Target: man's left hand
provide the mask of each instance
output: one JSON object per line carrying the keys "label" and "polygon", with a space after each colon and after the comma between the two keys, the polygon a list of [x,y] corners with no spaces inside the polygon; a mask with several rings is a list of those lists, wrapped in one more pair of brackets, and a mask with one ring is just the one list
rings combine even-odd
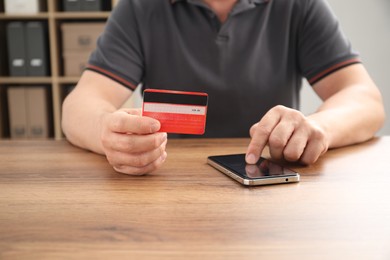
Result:
{"label": "man's left hand", "polygon": [[329,142],[325,130],[318,125],[314,120],[310,120],[299,111],[279,105],[268,111],[260,121],[252,126],[250,130],[251,141],[246,154],[246,162],[250,164],[255,164],[260,157],[265,146],[268,145],[271,157],[276,160],[283,159],[292,162],[299,162],[307,165],[316,162],[318,158],[328,150]]}

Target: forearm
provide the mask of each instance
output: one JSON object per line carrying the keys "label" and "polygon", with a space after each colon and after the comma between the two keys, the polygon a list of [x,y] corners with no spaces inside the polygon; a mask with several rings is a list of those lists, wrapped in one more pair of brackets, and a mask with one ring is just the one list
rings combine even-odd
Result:
{"label": "forearm", "polygon": [[309,116],[309,119],[313,120],[325,130],[329,141],[329,148],[334,148],[365,141],[373,137],[378,130],[383,125],[385,114],[380,93],[376,89],[374,90],[363,85],[355,85],[346,88],[335,94],[326,100],[320,107],[317,112]]}
{"label": "forearm", "polygon": [[101,136],[104,118],[120,108],[125,101],[129,98],[132,92],[118,83],[100,74],[90,71],[85,71],[74,90],[64,100],[62,112],[62,129],[68,140],[74,145],[102,154],[104,153],[101,141]]}
{"label": "forearm", "polygon": [[117,109],[111,104],[105,100],[91,99],[86,100],[78,96],[75,95],[66,99],[63,104],[62,129],[67,138],[72,144],[97,153],[103,154],[103,149],[100,140],[102,121],[106,114],[114,112]]}

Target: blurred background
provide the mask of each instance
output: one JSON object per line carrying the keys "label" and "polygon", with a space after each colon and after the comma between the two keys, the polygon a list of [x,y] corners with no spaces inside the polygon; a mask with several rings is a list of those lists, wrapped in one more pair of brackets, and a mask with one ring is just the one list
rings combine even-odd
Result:
{"label": "blurred background", "polygon": [[[80,76],[83,71],[91,51],[95,48],[96,40],[104,28],[105,22],[119,0],[0,0],[0,138],[27,139],[53,138],[58,139],[63,138],[60,121],[61,117],[61,106],[64,99],[78,81]],[[350,40],[354,49],[359,52],[364,64],[381,91],[384,99],[387,115],[390,115],[390,91],[388,80],[390,72],[390,49],[390,0],[374,0],[370,1],[362,0],[327,0],[340,22],[341,27],[346,35]],[[306,81],[301,92],[301,109],[304,114],[314,113],[321,102]],[[129,107],[140,107],[142,103],[139,87],[133,96],[124,106]],[[379,131],[378,135],[390,135],[390,120],[387,120],[384,127]]]}
{"label": "blurred background", "polygon": [[[344,32],[350,40],[354,49],[359,52],[365,66],[381,91],[383,96],[388,119],[390,115],[390,89],[389,85],[390,67],[390,0],[373,0],[369,1],[359,0],[327,0],[339,19],[342,28]],[[301,109],[303,113],[309,114],[314,112],[321,102],[319,98],[314,94],[310,86],[306,83],[302,90],[301,97]],[[390,121],[387,120],[384,127],[380,130],[379,135],[390,135]]]}

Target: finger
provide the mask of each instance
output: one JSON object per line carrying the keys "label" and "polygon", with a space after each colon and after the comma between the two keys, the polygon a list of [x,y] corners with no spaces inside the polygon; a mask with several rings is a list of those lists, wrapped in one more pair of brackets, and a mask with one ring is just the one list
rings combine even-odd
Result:
{"label": "finger", "polygon": [[126,153],[141,153],[153,150],[159,147],[163,142],[167,140],[167,133],[155,133],[147,135],[125,134],[118,134],[114,135],[111,139],[107,141],[105,145],[110,149],[116,151]]}
{"label": "finger", "polygon": [[271,109],[260,121],[257,125],[256,124],[253,131],[252,129],[252,138],[247,150],[246,155],[246,162],[250,164],[255,164],[260,157],[262,152],[268,141],[269,136],[273,130],[280,120],[280,116],[278,113],[274,113]]}
{"label": "finger", "polygon": [[144,167],[148,165],[160,157],[164,154],[166,145],[166,140],[163,144],[154,150],[143,153],[135,154],[129,154],[115,151],[108,154],[106,156],[111,165],[119,165],[137,167]]}
{"label": "finger", "polygon": [[312,164],[317,161],[321,154],[322,155],[324,152],[324,148],[321,141],[314,139],[309,141],[300,159],[300,162],[306,165],[308,165]]}
{"label": "finger", "polygon": [[270,135],[269,138],[268,143],[270,154],[273,159],[279,160],[283,158],[283,154],[284,150],[295,130],[294,125],[289,122],[283,122],[281,121],[274,129]]}
{"label": "finger", "polygon": [[259,123],[257,123],[253,125],[250,129],[250,137],[252,138],[255,132],[256,128],[257,127]]}
{"label": "finger", "polygon": [[253,178],[258,177],[262,174],[260,174],[260,169],[256,166],[258,165],[250,164],[246,164],[245,169],[246,174],[247,176]]}
{"label": "finger", "polygon": [[161,156],[151,163],[148,165],[143,167],[123,166],[125,165],[118,166],[114,166],[114,168],[117,172],[132,175],[143,175],[145,174],[150,173],[162,166],[162,165],[165,161],[167,157],[167,153],[165,151],[162,156]]}
{"label": "finger", "polygon": [[283,156],[285,160],[292,162],[299,161],[307,145],[308,139],[307,133],[300,129],[297,129],[291,137],[286,146],[283,152]]}
{"label": "finger", "polygon": [[308,125],[310,126],[310,131],[307,135],[308,141],[305,149],[300,159],[301,162],[305,164],[311,164],[318,160],[318,158],[328,150],[328,146],[329,146],[327,137],[325,131],[317,125],[312,122]]}
{"label": "finger", "polygon": [[125,133],[145,134],[149,134],[157,132],[160,128],[160,124],[158,120],[148,117],[143,117],[136,115],[129,114],[123,111],[118,112],[114,113],[109,123],[109,129],[114,132]]}

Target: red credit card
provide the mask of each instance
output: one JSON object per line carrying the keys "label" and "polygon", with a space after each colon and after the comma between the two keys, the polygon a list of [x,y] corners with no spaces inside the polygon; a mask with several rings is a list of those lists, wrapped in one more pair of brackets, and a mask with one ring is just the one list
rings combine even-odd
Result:
{"label": "red credit card", "polygon": [[161,125],[160,132],[184,134],[193,134],[202,135],[205,131],[208,97],[208,93],[196,92],[188,92],[167,90],[149,89],[145,89],[143,96],[143,104],[142,115],[145,116],[157,119]]}

